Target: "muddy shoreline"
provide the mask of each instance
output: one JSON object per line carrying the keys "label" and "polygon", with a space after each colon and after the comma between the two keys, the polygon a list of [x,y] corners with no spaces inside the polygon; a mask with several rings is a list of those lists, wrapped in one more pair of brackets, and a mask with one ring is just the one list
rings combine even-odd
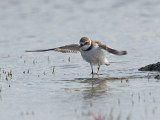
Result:
{"label": "muddy shoreline", "polygon": [[140,68],[140,69],[137,70],[142,71],[160,71],[160,62],[158,62],[154,64],[150,64]]}
{"label": "muddy shoreline", "polygon": [[[140,68],[140,69],[137,70],[142,71],[156,71],[160,72],[160,62],[158,62],[154,64],[150,64]],[[160,80],[160,75],[157,75],[153,78]]]}

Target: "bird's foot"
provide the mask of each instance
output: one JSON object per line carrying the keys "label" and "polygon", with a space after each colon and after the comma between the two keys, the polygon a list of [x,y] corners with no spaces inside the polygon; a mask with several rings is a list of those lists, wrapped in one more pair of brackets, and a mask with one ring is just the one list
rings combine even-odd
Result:
{"label": "bird's foot", "polygon": [[90,73],[93,75],[101,75],[98,73]]}

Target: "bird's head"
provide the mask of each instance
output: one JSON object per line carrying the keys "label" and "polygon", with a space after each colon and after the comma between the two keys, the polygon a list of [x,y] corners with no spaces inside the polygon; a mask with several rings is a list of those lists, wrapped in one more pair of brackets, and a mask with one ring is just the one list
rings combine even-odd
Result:
{"label": "bird's head", "polygon": [[85,51],[86,50],[91,46],[91,40],[87,37],[83,37],[81,38],[79,44],[80,42],[80,48]]}

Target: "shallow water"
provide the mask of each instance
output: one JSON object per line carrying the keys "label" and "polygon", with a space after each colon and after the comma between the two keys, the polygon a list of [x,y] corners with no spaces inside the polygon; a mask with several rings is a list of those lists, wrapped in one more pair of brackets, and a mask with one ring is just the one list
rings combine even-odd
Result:
{"label": "shallow water", "polygon": [[[50,0],[30,0],[26,1],[16,0],[2,0],[0,3],[0,72],[0,119],[3,120],[23,119],[54,120],[58,119],[63,120],[69,120],[73,119],[78,120],[93,120],[100,116],[106,119],[117,120],[123,119],[138,120],[158,120],[160,117],[160,87],[159,80],[154,79],[154,76],[158,74],[157,72],[142,72],[137,70],[144,65],[158,62],[160,57],[159,50],[160,52],[160,27],[159,23],[160,19],[160,2],[157,0],[133,0],[116,0],[86,1],[72,0],[68,1]],[[111,46],[119,50],[128,50],[128,55],[120,57],[106,53],[107,58],[110,62],[111,66],[101,66],[100,75],[91,75],[90,65],[84,61],[79,54],[65,54],[53,52],[37,53],[25,53],[24,50],[30,50],[56,47],[67,44],[74,43],[78,43],[81,36],[87,36],[93,39],[98,40]],[[12,72],[12,76],[6,77],[10,69]],[[93,70],[96,71],[97,67],[96,65]],[[52,71],[55,66],[54,73]]]}

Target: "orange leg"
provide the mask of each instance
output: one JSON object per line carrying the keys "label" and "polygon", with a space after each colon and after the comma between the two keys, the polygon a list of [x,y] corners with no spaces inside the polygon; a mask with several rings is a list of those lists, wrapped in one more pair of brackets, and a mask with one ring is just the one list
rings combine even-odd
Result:
{"label": "orange leg", "polygon": [[100,65],[99,65],[97,73],[98,74],[100,69]]}

